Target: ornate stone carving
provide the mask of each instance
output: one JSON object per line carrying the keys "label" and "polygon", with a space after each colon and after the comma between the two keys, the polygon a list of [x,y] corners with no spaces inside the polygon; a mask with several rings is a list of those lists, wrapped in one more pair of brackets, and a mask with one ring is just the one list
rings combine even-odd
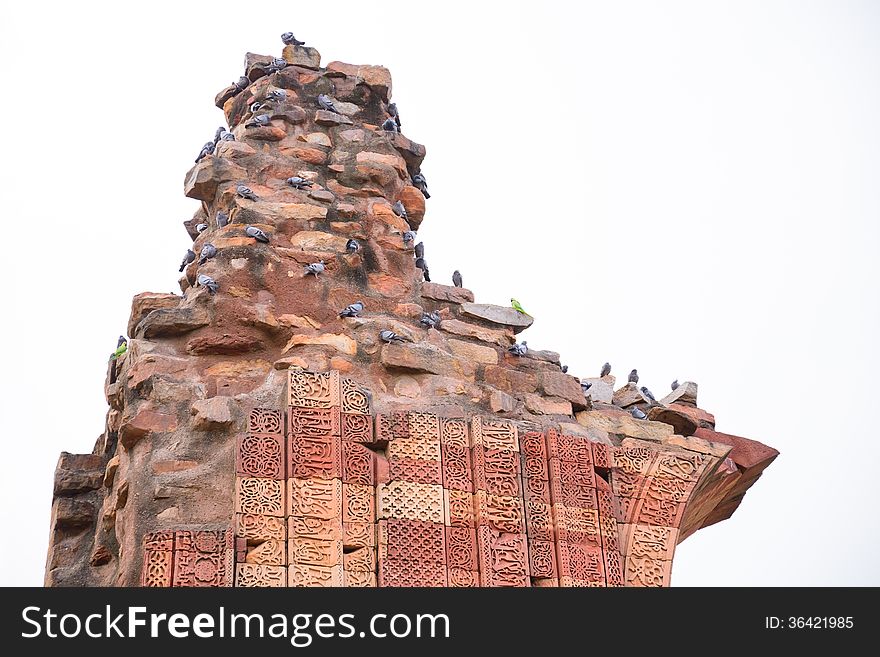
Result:
{"label": "ornate stone carving", "polygon": [[290,515],[312,517],[327,519],[338,518],[342,505],[342,484],[341,480],[299,479],[292,478],[287,480],[289,491],[289,503]]}
{"label": "ornate stone carving", "polygon": [[283,488],[283,482],[271,479],[261,478],[236,477],[236,494],[235,509],[236,513],[277,516],[285,516],[285,511]]}
{"label": "ornate stone carving", "polygon": [[351,379],[343,377],[341,386],[342,392],[341,406],[343,413],[350,414],[370,415],[371,411],[369,397],[366,391]]}
{"label": "ornate stone carving", "polygon": [[261,542],[267,540],[286,540],[285,524],[282,517],[245,513],[235,513],[235,535],[256,542]]}
{"label": "ornate stone carving", "polygon": [[280,565],[268,565],[248,563],[238,563],[236,566],[236,576],[235,587],[287,587],[287,567]]}
{"label": "ornate stone carving", "polygon": [[251,477],[277,479],[285,479],[284,446],[284,438],[280,435],[249,435],[237,438],[236,473],[242,477]]}
{"label": "ornate stone carving", "polygon": [[279,411],[265,408],[256,408],[249,414],[248,433],[253,435],[264,434],[280,435],[283,433],[282,416]]}
{"label": "ornate stone carving", "polygon": [[323,373],[314,373],[295,370],[288,370],[289,393],[288,402],[290,406],[309,408],[319,408],[328,409],[334,406],[340,406],[341,395],[340,378],[339,372],[334,370]]}
{"label": "ornate stone carving", "polygon": [[379,519],[394,518],[429,521],[443,524],[443,486],[400,481],[393,481],[377,487],[380,507],[379,514]]}

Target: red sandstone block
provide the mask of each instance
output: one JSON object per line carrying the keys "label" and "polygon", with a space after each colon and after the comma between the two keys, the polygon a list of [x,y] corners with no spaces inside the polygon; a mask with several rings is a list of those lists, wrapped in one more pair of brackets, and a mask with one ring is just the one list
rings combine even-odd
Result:
{"label": "red sandstone block", "polygon": [[486,526],[501,532],[521,534],[525,534],[525,518],[523,504],[521,497],[493,495],[479,490],[474,496],[474,504],[477,526]]}
{"label": "red sandstone block", "polygon": [[559,434],[555,432],[547,437],[549,458],[563,461],[583,463],[592,466],[592,453],[589,440],[585,438],[578,436]]}
{"label": "red sandstone block", "polygon": [[143,546],[145,550],[172,551],[174,548],[174,531],[161,531],[145,534],[143,540]]}
{"label": "red sandstone block", "polygon": [[656,587],[669,586],[671,578],[671,561],[656,559],[648,557],[635,557],[631,555],[626,558],[624,574],[624,579],[626,586],[635,587]]}
{"label": "red sandstone block", "polygon": [[519,475],[513,473],[499,472],[491,472],[475,478],[475,485],[476,489],[484,491],[489,494],[494,495],[520,497],[522,494]]}
{"label": "red sandstone block", "polygon": [[558,573],[556,565],[555,543],[551,541],[529,540],[528,545],[530,564],[530,573],[532,578],[558,578]]}
{"label": "red sandstone block", "polygon": [[562,505],[554,505],[553,511],[556,521],[557,535],[560,540],[573,544],[593,545],[601,548],[601,532],[598,513],[595,509],[585,509],[577,507],[566,507]]}
{"label": "red sandstone block", "polygon": [[396,458],[389,461],[389,476],[391,481],[399,480],[425,484],[438,485],[443,484],[443,469],[439,460],[422,460],[402,458]]}
{"label": "red sandstone block", "polygon": [[531,456],[524,456],[522,466],[523,478],[532,478],[545,480],[549,480],[549,474],[547,460],[541,457]]}
{"label": "red sandstone block", "polygon": [[373,433],[372,417],[368,415],[346,413],[342,413],[341,419],[342,425],[342,440],[361,443],[373,443],[375,439]]}
{"label": "red sandstone block", "polygon": [[341,446],[339,437],[329,435],[320,437],[293,435],[288,438],[288,477],[293,477],[301,479],[338,479],[342,476],[341,457]]}
{"label": "red sandstone block", "polygon": [[592,582],[604,586],[605,581],[604,560],[601,548],[593,545],[572,544],[565,541],[557,541],[557,565],[560,578],[567,577],[577,581]]}
{"label": "red sandstone block", "polygon": [[407,438],[410,436],[409,429],[409,424],[406,412],[394,412],[390,414],[391,431],[394,438]]}
{"label": "red sandstone block", "polygon": [[390,462],[396,459],[431,460],[440,462],[441,458],[441,450],[439,441],[427,441],[415,438],[395,438],[388,446],[386,453]]}
{"label": "red sandstone block", "polygon": [[379,587],[447,587],[447,571],[443,563],[421,562],[417,559],[399,558],[383,558],[379,558]]}
{"label": "red sandstone block", "polygon": [[236,477],[236,487],[235,512],[245,514],[268,515],[281,517],[285,515],[284,482],[279,480],[260,478],[250,478]]}
{"label": "red sandstone block", "polygon": [[184,550],[176,550],[174,554],[173,587],[227,587],[231,585],[232,572],[227,572],[228,565],[227,554],[219,552],[206,553]]}
{"label": "red sandstone block", "polygon": [[231,530],[183,530],[174,532],[174,540],[175,550],[184,550],[208,554],[217,553],[224,553],[227,549],[234,549],[234,538]]}
{"label": "red sandstone block", "polygon": [[641,497],[651,497],[668,500],[674,502],[686,502],[690,496],[696,484],[696,481],[687,481],[675,478],[666,477],[657,475],[646,478],[645,485],[640,494]]}
{"label": "red sandstone block", "polygon": [[623,558],[619,552],[615,550],[605,550],[603,554],[604,558],[605,573],[606,579],[606,586],[611,587],[620,587],[624,586],[623,571]]}
{"label": "red sandstone block", "polygon": [[288,587],[339,587],[343,585],[343,569],[341,565],[332,567],[324,567],[307,564],[291,564],[288,568]]}
{"label": "red sandstone block", "polygon": [[287,480],[289,508],[290,515],[329,519],[338,518],[341,510],[343,501],[341,480],[305,479],[292,478]]}
{"label": "red sandstone block", "polygon": [[603,471],[609,471],[613,466],[613,453],[609,446],[603,443],[595,442],[591,442],[591,446],[593,461],[595,469]]}
{"label": "red sandstone block", "polygon": [[343,528],[342,532],[343,544],[345,548],[372,547],[376,546],[376,525],[368,522],[347,522],[342,524]]}
{"label": "red sandstone block", "polygon": [[526,537],[522,534],[516,534],[496,531],[488,526],[482,526],[477,529],[481,582],[481,586],[505,586],[522,587],[530,585],[528,555],[526,544]]}
{"label": "red sandstone block", "polygon": [[360,444],[351,442],[343,442],[342,447],[343,452],[342,465],[342,478],[344,483],[350,483],[371,486],[375,485],[376,456],[374,452]]}
{"label": "red sandstone block", "polygon": [[316,540],[331,541],[341,540],[342,536],[343,525],[341,516],[330,518],[319,518],[300,516],[290,516],[287,518],[288,524],[288,536],[291,538],[307,538]]}
{"label": "red sandstone block", "polygon": [[311,408],[324,408],[339,407],[341,403],[341,387],[340,372],[333,370],[322,373],[315,373],[290,369],[288,373],[288,406]]}
{"label": "red sandstone block", "polygon": [[446,564],[446,529],[444,525],[431,522],[394,518],[380,521],[378,528],[378,540],[380,557],[394,559],[410,559],[427,563]]}
{"label": "red sandstone block", "polygon": [[629,526],[627,554],[631,554],[636,557],[644,557],[672,561],[679,533],[678,528],[661,526],[645,525],[638,524]]}
{"label": "red sandstone block", "polygon": [[376,550],[372,547],[362,547],[343,553],[343,559],[344,569],[346,572],[357,571],[363,571],[375,573],[376,569]]}
{"label": "red sandstone block", "polygon": [[464,491],[450,490],[443,490],[444,502],[443,508],[444,512],[444,522],[448,526],[475,527],[475,514],[473,498],[472,494]]}
{"label": "red sandstone block", "polygon": [[598,507],[596,493],[596,489],[589,487],[579,486],[571,484],[562,484],[553,487],[556,494],[555,503],[560,503],[566,506],[575,507],[597,509]]}
{"label": "red sandstone block", "polygon": [[609,491],[601,490],[597,490],[597,495],[598,507],[601,516],[613,516],[620,522],[622,522],[621,512],[615,496]]}
{"label": "red sandstone block", "polygon": [[340,436],[341,428],[341,420],[339,407],[321,409],[317,408],[305,408],[289,407],[288,412],[288,436],[307,436],[311,437]]}
{"label": "red sandstone block", "polygon": [[444,517],[443,490],[442,486],[403,481],[394,481],[377,487],[379,518],[395,518],[419,520],[442,523]]}
{"label": "red sandstone block", "polygon": [[173,582],[173,567],[174,559],[172,550],[149,550],[144,550],[144,556],[141,580],[141,586],[146,587],[171,587]]}
{"label": "red sandstone block", "polygon": [[595,473],[591,465],[583,462],[565,461],[551,457],[549,460],[549,466],[551,483],[556,478],[560,483],[595,488]]}
{"label": "red sandstone block", "polygon": [[629,523],[636,523],[636,510],[641,499],[623,496],[615,497],[619,507],[619,515],[615,516],[618,522]]}
{"label": "red sandstone block", "polygon": [[408,430],[410,438],[420,441],[435,442],[440,443],[440,424],[439,417],[433,413],[408,412],[407,416]]}
{"label": "red sandstone block", "polygon": [[511,421],[483,418],[475,415],[471,420],[471,447],[481,446],[487,449],[501,449],[515,451],[519,451],[518,433],[515,425]]}
{"label": "red sandstone block", "polygon": [[464,418],[440,418],[440,440],[443,447],[452,446],[466,449],[470,449],[470,441],[468,433],[467,422]]}
{"label": "red sandstone block", "polygon": [[285,521],[283,517],[270,516],[264,515],[235,513],[235,535],[243,538],[253,545],[266,540],[286,540]]}
{"label": "red sandstone block", "polygon": [[547,461],[548,455],[544,434],[540,432],[529,432],[520,436],[520,450],[524,456],[536,458]]}
{"label": "red sandstone block", "polygon": [[635,474],[647,475],[655,460],[657,453],[656,451],[645,447],[621,447],[613,447],[615,471],[623,471]]}
{"label": "red sandstone block", "polygon": [[602,546],[604,551],[613,551],[617,552],[620,550],[619,537],[619,533],[616,520],[612,517],[603,517],[599,518],[600,533],[602,537]]}
{"label": "red sandstone block", "polygon": [[354,414],[360,414],[366,416],[371,416],[371,409],[369,393],[353,380],[347,377],[341,377],[341,393],[340,404],[343,413]]}
{"label": "red sandstone block", "polygon": [[615,471],[611,476],[612,490],[616,496],[640,497],[642,491],[648,478],[644,475],[622,471]]}
{"label": "red sandstone block", "polygon": [[375,488],[368,486],[363,486],[355,484],[343,484],[343,522],[364,522],[371,523],[375,522],[376,517],[375,500]]}
{"label": "red sandstone block", "polygon": [[640,501],[633,513],[634,523],[639,524],[672,527],[676,527],[680,524],[685,508],[685,503],[676,503],[669,500],[653,498],[654,497],[644,497]]}
{"label": "red sandstone block", "polygon": [[550,486],[549,481],[531,478],[525,478],[523,481],[524,493],[524,497],[527,502],[534,502],[548,505],[552,503]]}
{"label": "red sandstone block", "polygon": [[488,449],[484,448],[481,454],[484,471],[487,475],[491,473],[499,473],[519,475],[520,471],[520,459],[518,453],[507,449]]}
{"label": "red sandstone block", "polygon": [[458,568],[468,571],[476,571],[478,567],[477,545],[476,538],[476,529],[464,527],[446,527],[446,563],[449,568]]}
{"label": "red sandstone block", "polygon": [[441,446],[443,482],[443,488],[473,492],[473,481],[470,448],[454,443],[446,443]]}
{"label": "red sandstone block", "polygon": [[325,567],[337,566],[343,564],[343,549],[341,540],[331,541],[325,541],[299,537],[294,537],[288,540],[288,560],[290,564],[306,564]]}
{"label": "red sandstone block", "polygon": [[711,441],[733,446],[729,456],[744,472],[744,476],[755,476],[762,471],[779,455],[778,451],[757,441],[734,435],[717,432],[703,428],[698,428],[693,435]]}
{"label": "red sandstone block", "polygon": [[386,414],[377,414],[374,419],[374,435],[375,441],[379,446],[384,447],[393,439],[391,417]]}
{"label": "red sandstone block", "polygon": [[285,479],[285,442],[283,436],[279,435],[253,435],[241,436],[237,438],[236,463],[236,473],[243,477],[255,477],[277,479]]}
{"label": "red sandstone block", "polygon": [[287,566],[244,563],[236,564],[235,587],[287,587]]}
{"label": "red sandstone block", "polygon": [[246,558],[247,554],[247,539],[242,537],[235,537],[235,544],[236,562],[244,562]]}
{"label": "red sandstone block", "polygon": [[256,408],[249,414],[248,433],[252,435],[260,434],[283,435],[283,430],[282,415],[280,411],[263,408]]}
{"label": "red sandstone block", "polygon": [[546,541],[552,541],[556,539],[556,528],[553,513],[553,509],[551,505],[532,501],[527,501],[525,505],[527,534],[530,539]]}
{"label": "red sandstone block", "polygon": [[456,568],[448,568],[448,587],[480,587],[480,581],[479,572],[475,571],[468,571]]}
{"label": "red sandstone block", "polygon": [[243,561],[250,564],[258,564],[276,566],[287,566],[286,547],[286,541],[267,540],[255,546],[246,547],[246,553]]}
{"label": "red sandstone block", "polygon": [[344,587],[369,588],[377,587],[377,577],[375,572],[359,571],[345,571],[344,569],[343,574]]}

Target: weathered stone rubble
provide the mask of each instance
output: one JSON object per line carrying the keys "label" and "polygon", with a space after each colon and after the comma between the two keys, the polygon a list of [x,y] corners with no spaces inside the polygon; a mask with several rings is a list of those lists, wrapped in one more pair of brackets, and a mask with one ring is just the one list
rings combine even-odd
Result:
{"label": "weathered stone rubble", "polygon": [[[180,280],[181,295],[142,293],[133,298],[127,352],[108,369],[106,429],[89,455],[62,454],[56,471],[46,585],[232,585],[237,570],[240,584],[273,585],[668,585],[674,545],[698,529],[728,517],[777,452],[755,441],[717,432],[713,415],[697,407],[697,384],[687,382],[661,401],[652,403],[633,385],[615,389],[615,377],[589,378],[591,399],[585,399],[579,380],[561,372],[557,353],[536,350],[517,358],[506,350],[533,320],[509,308],[476,302],[470,290],[423,282],[404,232],[418,229],[425,215],[425,197],[410,181],[425,156],[425,147],[396,132],[383,131],[393,84],[386,68],[332,62],[323,68],[315,49],[286,46],[283,55],[289,66],[266,74],[273,57],[246,55],[247,90],[224,89],[216,97],[236,141],[223,141],[185,175],[184,192],[202,205],[185,226],[197,254],[208,241],[219,250],[215,258],[189,264]],[[312,403],[324,410],[328,472],[297,475],[298,420]],[[338,504],[327,519],[297,513],[297,486],[332,485],[339,483]],[[441,548],[395,557],[395,541],[420,522],[425,533],[439,527]],[[268,110],[272,121],[265,127],[247,127],[251,105],[276,88],[288,94]],[[312,380],[307,372],[323,373],[332,388],[298,400],[292,391]],[[516,574],[492,570],[497,550],[508,550]],[[339,523],[315,544],[304,527],[310,523]],[[258,496],[284,496],[275,512],[250,508]],[[262,457],[280,459],[274,464],[242,465],[252,443]],[[456,566],[450,548],[461,539],[473,555]],[[339,310],[360,299],[366,306],[360,317],[339,318]],[[195,284],[198,273],[210,276],[220,285],[216,295]],[[440,328],[427,329],[418,322],[424,312],[440,313]],[[340,557],[308,557],[309,550],[338,545]],[[245,235],[246,225],[258,227],[271,237],[267,245]],[[365,495],[366,515],[351,521],[356,493]],[[377,335],[389,328],[407,341],[384,345]],[[516,456],[494,475],[491,461],[506,451]],[[317,277],[303,273],[306,265],[322,260],[327,269]],[[319,109],[317,95],[329,95],[339,113]],[[284,181],[294,175],[312,182],[311,188],[295,189]],[[512,489],[502,498],[491,487],[506,476]],[[235,194],[239,182],[254,190],[256,202]],[[462,463],[463,486],[450,483],[454,464]],[[367,463],[364,481],[349,474],[355,463]],[[439,517],[422,514],[437,494]],[[391,210],[397,200],[405,205],[408,221]],[[468,510],[458,523],[454,511],[462,500]],[[646,411],[648,420],[633,419],[632,406]],[[230,224],[219,228],[216,213],[228,213]],[[345,251],[350,237],[361,245],[355,254]],[[368,401],[350,409],[352,394]],[[349,434],[355,421],[369,432]],[[405,446],[418,435],[423,447]]]}

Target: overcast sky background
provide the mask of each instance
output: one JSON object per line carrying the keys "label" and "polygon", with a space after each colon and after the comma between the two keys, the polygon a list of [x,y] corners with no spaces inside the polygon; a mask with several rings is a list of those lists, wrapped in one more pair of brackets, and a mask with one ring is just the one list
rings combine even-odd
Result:
{"label": "overcast sky background", "polygon": [[677,548],[673,585],[880,585],[876,396],[880,325],[880,120],[880,3],[850,1],[624,2],[519,2],[367,3],[336,0],[329,5],[277,2],[251,9],[238,2],[118,3],[16,2],[0,9],[0,55],[4,256],[0,261],[3,301],[0,343],[3,476],[0,480],[0,585],[41,585],[47,546],[53,472],[60,451],[89,452],[102,429],[106,407],[102,389],[108,355],[125,327],[134,293],[179,291],[177,267],[190,241],[181,224],[198,206],[183,195],[183,177],[224,116],[213,104],[214,94],[241,75],[245,51],[281,55],[280,33],[289,29],[331,61],[385,65],[391,69],[405,134],[428,147],[424,171],[432,194],[421,236],[434,280],[446,282],[457,267],[479,302],[500,303],[516,296],[537,321],[522,337],[534,348],[558,350],[574,375],[593,376],[607,359],[619,377],[634,367],[659,397],[674,378],[700,383],[700,406],[716,414],[718,430],[758,439],[782,451],[731,519],[697,533]]}

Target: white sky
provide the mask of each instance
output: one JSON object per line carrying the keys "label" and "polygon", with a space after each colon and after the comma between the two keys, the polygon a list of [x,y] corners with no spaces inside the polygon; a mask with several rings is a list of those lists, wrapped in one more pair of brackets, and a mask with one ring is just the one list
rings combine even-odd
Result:
{"label": "white sky", "polygon": [[125,326],[134,293],[177,291],[177,266],[190,241],[181,225],[198,205],[183,196],[183,176],[223,118],[213,95],[240,75],[245,51],[281,54],[280,32],[290,30],[331,60],[389,66],[405,133],[429,149],[423,168],[432,194],[421,238],[435,279],[445,283],[456,267],[479,301],[504,304],[514,295],[538,321],[523,336],[532,347],[559,350],[573,374],[594,375],[607,359],[619,376],[637,366],[647,386],[664,395],[672,378],[699,381],[701,407],[715,413],[719,430],[761,440],[783,452],[730,520],[695,534],[677,549],[674,585],[878,585],[878,437],[873,372],[879,368],[878,238],[880,224],[880,5],[869,2],[589,2],[518,2],[370,3],[335,0],[328,7],[281,1],[251,9],[241,2],[130,3],[6,2],[0,15],[3,220],[8,248],[0,263],[5,298],[0,333],[3,475],[0,481],[0,585],[42,584],[54,467],[60,451],[88,452],[104,426],[103,380],[108,356]]}

